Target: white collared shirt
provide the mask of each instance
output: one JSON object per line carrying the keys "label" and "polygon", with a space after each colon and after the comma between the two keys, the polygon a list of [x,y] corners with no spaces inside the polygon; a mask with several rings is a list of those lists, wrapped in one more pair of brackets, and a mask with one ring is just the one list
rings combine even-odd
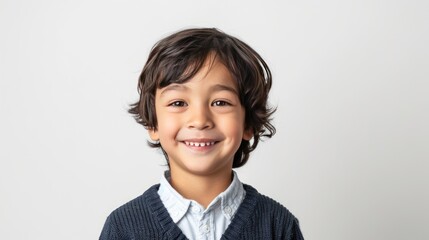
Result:
{"label": "white collared shirt", "polygon": [[245,192],[243,185],[238,178],[236,173],[233,170],[233,180],[229,187],[223,192],[218,195],[208,206],[206,209],[194,200],[185,199],[173,188],[169,182],[170,176],[169,171],[166,170],[160,181],[160,186],[158,192],[161,200],[174,222],[182,231],[188,239],[209,239],[211,240],[220,239],[227,228],[244,198]]}

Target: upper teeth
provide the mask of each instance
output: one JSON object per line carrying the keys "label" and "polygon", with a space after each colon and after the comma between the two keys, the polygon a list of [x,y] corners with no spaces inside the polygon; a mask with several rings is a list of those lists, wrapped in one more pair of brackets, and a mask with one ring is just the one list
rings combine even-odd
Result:
{"label": "upper teeth", "polygon": [[201,147],[212,145],[216,144],[215,143],[214,141],[212,142],[189,142],[185,141],[185,144],[188,145],[192,146]]}

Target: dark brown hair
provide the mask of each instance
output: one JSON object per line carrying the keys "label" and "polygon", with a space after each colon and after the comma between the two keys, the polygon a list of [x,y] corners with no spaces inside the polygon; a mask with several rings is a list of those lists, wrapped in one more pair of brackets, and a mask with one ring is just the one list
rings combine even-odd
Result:
{"label": "dark brown hair", "polygon": [[[222,32],[214,28],[196,28],[183,30],[166,37],[155,44],[151,51],[138,81],[138,91],[141,97],[136,103],[131,104],[128,112],[132,114],[138,123],[143,125],[147,129],[157,129],[157,121],[155,107],[155,98],[156,90],[167,86],[173,83],[184,83],[193,77],[200,69],[209,55],[214,53],[217,59],[227,67],[237,82],[240,101],[245,110],[245,128],[253,131],[253,141],[242,140],[241,144],[234,157],[233,164],[234,168],[243,166],[249,158],[249,153],[255,149],[261,137],[272,137],[275,133],[275,128],[270,122],[274,109],[268,106],[268,96],[272,83],[271,73],[266,63],[257,52],[245,43],[236,38]],[[159,142],[149,142],[150,147],[160,147],[166,157],[168,164],[168,157]]]}

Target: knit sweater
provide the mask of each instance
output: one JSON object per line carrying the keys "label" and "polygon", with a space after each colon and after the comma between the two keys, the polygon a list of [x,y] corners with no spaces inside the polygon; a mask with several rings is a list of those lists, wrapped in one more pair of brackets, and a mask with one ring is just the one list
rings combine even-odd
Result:
{"label": "knit sweater", "polygon": [[[125,204],[111,213],[107,219],[99,239],[102,240],[121,240],[162,239],[164,240],[171,239],[186,240],[187,238],[173,221],[158,195],[159,183],[148,189],[144,194]],[[253,239],[303,240],[298,221],[285,207],[270,198],[259,193],[251,186],[244,184],[243,185],[246,192],[246,196],[228,227],[221,238],[222,240]]]}

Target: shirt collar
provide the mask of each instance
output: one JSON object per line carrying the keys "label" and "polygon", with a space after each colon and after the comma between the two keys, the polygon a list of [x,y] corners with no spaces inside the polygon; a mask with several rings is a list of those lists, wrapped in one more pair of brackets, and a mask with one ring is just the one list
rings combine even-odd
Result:
{"label": "shirt collar", "polygon": [[191,200],[183,198],[171,185],[169,181],[170,177],[170,173],[167,169],[164,173],[160,181],[160,186],[158,192],[159,196],[165,207],[169,213],[174,223],[177,223],[186,213],[191,203]]}
{"label": "shirt collar", "polygon": [[[160,198],[170,215],[174,223],[178,223],[185,215],[192,204],[192,205],[199,204],[194,201],[187,199],[180,195],[171,185],[169,181],[170,177],[170,173],[167,169],[164,173],[160,181],[160,186],[158,192]],[[245,192],[243,185],[239,179],[235,171],[233,171],[233,179],[231,183],[227,189],[223,192],[218,195],[208,206],[205,212],[211,211],[215,208],[220,206],[222,211],[223,215],[228,219],[231,220],[233,217],[244,198]],[[220,205],[218,203],[220,200]]]}

